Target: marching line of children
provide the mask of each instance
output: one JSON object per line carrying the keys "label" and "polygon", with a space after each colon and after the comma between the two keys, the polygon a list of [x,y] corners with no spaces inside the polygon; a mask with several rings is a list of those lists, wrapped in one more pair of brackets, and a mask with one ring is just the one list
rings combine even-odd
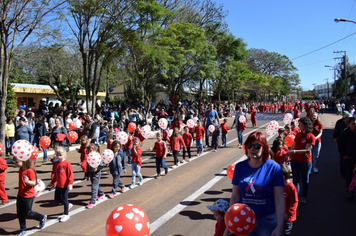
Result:
{"label": "marching line of children", "polygon": [[[143,178],[141,173],[142,161],[142,146],[144,139],[138,128],[132,138],[130,135],[128,141],[125,145],[121,145],[118,141],[114,141],[113,135],[108,134],[107,139],[107,148],[112,150],[115,156],[108,166],[113,179],[111,193],[107,196],[111,199],[117,195],[117,187],[121,188],[120,192],[123,193],[126,189],[120,178],[122,172],[126,173],[126,157],[128,157],[128,165],[131,165],[132,173],[132,181],[130,188],[136,187],[136,174],[139,179],[138,185],[143,185]],[[203,153],[203,138],[206,130],[201,125],[200,120],[197,120],[197,126],[191,129],[184,127],[184,134],[181,136],[177,128],[174,129],[170,138],[168,134],[168,130],[162,130],[164,133],[158,132],[156,135],[157,140],[154,146],[150,150],[156,151],[156,179],[161,178],[161,167],[165,170],[165,175],[168,174],[169,168],[165,163],[167,155],[167,149],[166,142],[170,142],[170,147],[173,152],[174,162],[175,166],[191,159],[191,152],[190,148],[193,143],[192,129],[196,136],[196,142],[198,157]],[[13,161],[19,169],[19,187],[17,199],[17,210],[20,226],[20,235],[26,235],[26,218],[33,219],[40,221],[39,229],[44,228],[48,216],[32,211],[32,207],[35,196],[35,192],[34,187],[37,183],[37,177],[32,160],[21,161],[14,157]],[[55,152],[53,158],[49,158],[53,164],[50,184],[46,187],[55,189],[54,198],[58,203],[63,205],[63,213],[58,219],[59,222],[65,222],[70,218],[69,211],[74,205],[68,201],[68,194],[73,188],[73,183],[74,179],[72,165],[66,158],[66,151],[64,147],[58,145],[54,145]],[[89,165],[87,159],[90,153],[99,151],[99,146],[89,142],[88,137],[84,134],[80,140],[80,148],[75,150],[80,154],[80,165],[84,173],[84,179],[91,181],[91,197],[89,203],[85,208],[90,209],[96,206],[96,202],[105,198],[105,194],[100,187],[101,170],[105,167],[102,162],[96,169]],[[6,193],[4,184],[7,165],[5,160],[0,154],[0,195],[1,205],[8,204],[8,199]],[[214,122],[215,130],[213,134],[214,151],[218,149],[218,140],[220,136],[220,128],[216,121]],[[227,130],[226,118],[221,126],[223,137],[223,144],[226,148]],[[181,146],[183,147],[183,160],[179,161],[178,156]],[[186,153],[188,157],[186,160]]]}

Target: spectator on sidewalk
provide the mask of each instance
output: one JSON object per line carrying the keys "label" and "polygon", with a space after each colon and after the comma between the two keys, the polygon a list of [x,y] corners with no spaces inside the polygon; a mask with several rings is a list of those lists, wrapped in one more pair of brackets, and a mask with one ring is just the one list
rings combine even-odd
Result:
{"label": "spectator on sidewalk", "polygon": [[[353,174],[356,169],[356,144],[355,146],[356,140],[356,122],[355,117],[350,117],[352,118],[349,118],[348,126],[345,130],[341,132],[340,136],[338,138],[338,149],[340,153],[344,163],[345,171],[345,176],[347,191],[352,179],[354,175],[355,174]],[[348,193],[347,198],[348,201],[353,201],[355,196],[355,192],[353,191]]]}
{"label": "spectator on sidewalk", "polygon": [[26,119],[24,117],[20,117],[18,123],[18,125],[15,131],[15,141],[22,139],[23,140],[30,141],[30,136],[33,132],[33,131],[30,126],[26,124]]}
{"label": "spectator on sidewalk", "polygon": [[343,114],[343,118],[340,119],[336,122],[333,134],[333,140],[337,148],[338,148],[339,156],[340,175],[343,177],[345,177],[345,171],[344,162],[342,156],[338,147],[338,142],[337,140],[343,130],[347,128],[349,120],[352,116],[348,112],[344,112]]}

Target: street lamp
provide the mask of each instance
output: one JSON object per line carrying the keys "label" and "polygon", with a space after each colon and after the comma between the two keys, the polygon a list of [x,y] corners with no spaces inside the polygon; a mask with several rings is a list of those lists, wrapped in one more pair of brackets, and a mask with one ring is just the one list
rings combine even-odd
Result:
{"label": "street lamp", "polygon": [[348,22],[355,23],[356,25],[356,21],[349,20],[345,19],[336,18],[333,20],[337,23],[342,22]]}

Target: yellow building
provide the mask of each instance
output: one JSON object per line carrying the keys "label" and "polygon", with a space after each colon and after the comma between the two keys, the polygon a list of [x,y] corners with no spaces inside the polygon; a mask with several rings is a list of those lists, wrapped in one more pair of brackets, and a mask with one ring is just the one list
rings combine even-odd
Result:
{"label": "yellow building", "polygon": [[[12,83],[10,84],[14,87],[13,89],[16,94],[17,102],[17,108],[21,103],[21,101],[25,101],[25,103],[29,106],[31,106],[34,102],[38,105],[41,100],[45,100],[48,105],[49,102],[58,103],[61,105],[61,102],[57,99],[55,94],[53,90],[49,85],[29,84],[16,83]],[[106,94],[104,93],[106,92],[99,92],[96,97],[100,100],[105,99]],[[81,90],[78,97],[80,99],[85,99],[86,94],[85,91]]]}

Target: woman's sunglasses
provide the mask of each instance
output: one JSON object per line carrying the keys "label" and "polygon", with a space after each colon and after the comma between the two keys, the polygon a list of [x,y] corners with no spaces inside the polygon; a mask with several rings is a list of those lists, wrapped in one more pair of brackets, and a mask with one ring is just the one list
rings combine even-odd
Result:
{"label": "woman's sunglasses", "polygon": [[260,150],[262,146],[262,145],[258,143],[252,144],[253,143],[249,143],[245,144],[246,149],[251,149],[252,147],[256,150]]}

